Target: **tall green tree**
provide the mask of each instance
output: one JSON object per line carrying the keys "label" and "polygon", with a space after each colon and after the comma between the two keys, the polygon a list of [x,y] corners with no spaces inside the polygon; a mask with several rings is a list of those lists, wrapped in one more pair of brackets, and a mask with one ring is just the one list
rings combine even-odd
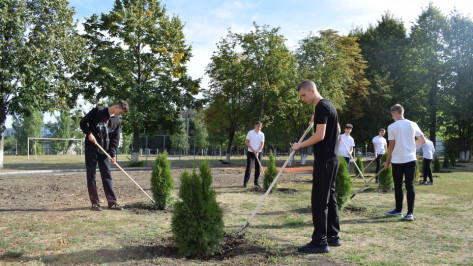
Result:
{"label": "tall green tree", "polygon": [[[15,132],[15,138],[17,139],[20,153],[25,154],[27,153],[28,142],[28,138],[34,137],[35,138],[40,138],[43,124],[43,113],[37,110],[30,112],[24,115],[13,115],[13,121],[12,126]],[[42,148],[41,142],[34,141],[29,143],[30,151],[29,149],[30,154],[34,154],[36,152],[40,154],[42,153]],[[37,145],[33,145],[34,142]]]}
{"label": "tall green tree", "polygon": [[[108,14],[94,15],[87,19],[84,25],[88,48],[91,55],[90,60],[80,75],[88,84],[88,90],[86,94],[90,100],[96,101],[103,97],[109,97],[114,100],[121,99],[127,100],[130,105],[130,113],[124,116],[124,131],[133,133],[133,145],[135,156],[139,151],[139,136],[145,132],[149,135],[156,133],[159,129],[169,129],[173,130],[177,128],[179,111],[186,105],[190,107],[193,101],[192,95],[198,94],[200,80],[193,80],[187,73],[187,64],[191,56],[191,46],[186,44],[181,20],[177,16],[169,17],[160,2],[156,0],[116,0],[113,8]],[[97,88],[99,93],[94,94]]]}
{"label": "tall green tree", "polygon": [[445,93],[446,79],[447,46],[445,38],[445,34],[448,25],[447,18],[431,2],[418,18],[412,27],[409,39],[409,58],[408,63],[410,74],[412,78],[410,86],[416,89],[413,99],[416,106],[409,117],[418,121],[421,126],[428,128],[430,139],[435,140],[439,128],[438,119],[445,106],[447,97]]}
{"label": "tall green tree", "polygon": [[[29,115],[29,110],[53,111],[65,105],[73,106],[79,91],[80,84],[71,75],[77,71],[79,63],[84,57],[84,42],[77,32],[76,23],[73,19],[74,10],[68,5],[68,1],[64,0],[1,0],[0,5],[0,59],[0,110],[0,154],[3,154],[3,134],[7,115]],[[0,168],[3,168],[3,156],[0,156]]]}
{"label": "tall green tree", "polygon": [[[385,13],[377,23],[376,25],[368,27],[367,31],[356,30],[350,34],[358,38],[357,42],[360,44],[361,52],[363,59],[367,61],[367,66],[364,77],[369,80],[370,84],[368,93],[369,97],[362,98],[359,104],[363,108],[363,112],[362,116],[349,121],[349,107],[342,115],[342,119],[357,126],[352,134],[359,144],[368,141],[367,145],[371,145],[371,139],[378,131],[381,127],[386,128],[392,121],[388,108],[397,103],[401,103],[405,105],[405,100],[410,98],[416,94],[406,87],[406,82],[409,78],[405,65],[407,53],[407,46],[408,42],[406,29],[402,21],[395,18],[391,13]],[[358,128],[363,130],[355,130]]]}
{"label": "tall green tree", "polygon": [[461,159],[466,161],[470,159],[473,140],[473,103],[473,56],[473,22],[471,18],[466,17],[458,12],[454,12],[449,20],[449,28],[446,35],[448,47],[447,52],[449,57],[447,62],[448,76],[448,82],[447,91],[449,99],[449,103],[444,114],[450,118],[446,128],[447,139],[451,139],[454,143],[453,147],[458,147],[458,151]]}
{"label": "tall green tree", "polygon": [[228,35],[218,43],[217,50],[213,55],[207,71],[211,79],[210,88],[207,93],[210,101],[207,111],[207,120],[211,125],[215,125],[215,130],[222,126],[228,138],[227,145],[227,161],[229,161],[234,137],[237,131],[246,131],[253,128],[254,121],[261,120],[265,125],[275,119],[281,110],[279,104],[284,101],[287,95],[293,89],[292,84],[295,71],[295,59],[285,45],[283,36],[279,34],[279,28],[271,28],[254,24],[254,30],[247,33],[236,34],[229,31]]}

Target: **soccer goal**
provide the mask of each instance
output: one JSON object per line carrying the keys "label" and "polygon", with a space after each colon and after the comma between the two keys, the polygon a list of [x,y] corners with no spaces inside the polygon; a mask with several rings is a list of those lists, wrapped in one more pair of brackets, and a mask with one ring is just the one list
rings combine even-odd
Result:
{"label": "soccer goal", "polygon": [[37,154],[36,149],[36,141],[38,140],[57,141],[79,141],[80,143],[80,155],[84,154],[83,153],[83,139],[69,138],[40,138],[28,137],[27,142],[27,158],[29,161],[30,153],[30,140],[34,141],[33,146],[35,150],[35,154]]}

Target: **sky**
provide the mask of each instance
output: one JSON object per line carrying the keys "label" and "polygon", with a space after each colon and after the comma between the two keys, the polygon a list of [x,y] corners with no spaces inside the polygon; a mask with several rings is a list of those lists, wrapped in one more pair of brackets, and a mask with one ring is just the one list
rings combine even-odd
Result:
{"label": "sky", "polygon": [[[366,29],[371,25],[375,26],[383,14],[390,12],[394,17],[402,20],[407,30],[411,27],[418,17],[431,1],[445,15],[449,15],[454,9],[471,19],[473,15],[473,1],[469,0],[330,0],[188,0],[162,0],[161,3],[165,6],[169,16],[178,16],[185,25],[184,32],[187,42],[192,45],[193,56],[188,65],[189,73],[194,79],[203,78],[201,86],[206,87],[209,81],[205,74],[205,68],[210,62],[210,57],[216,49],[216,44],[227,35],[229,29],[235,33],[249,32],[253,30],[253,21],[261,26],[266,25],[272,28],[280,27],[280,32],[286,39],[286,44],[292,51],[296,48],[299,40],[303,39],[311,32],[315,34],[321,30],[333,29],[344,35],[348,34],[354,28]],[[78,22],[81,31],[84,20],[94,14],[108,13],[113,9],[114,0],[69,0],[76,12],[75,17]],[[7,120],[6,126],[11,128],[11,118]],[[46,115],[45,120],[51,120],[50,116]]]}

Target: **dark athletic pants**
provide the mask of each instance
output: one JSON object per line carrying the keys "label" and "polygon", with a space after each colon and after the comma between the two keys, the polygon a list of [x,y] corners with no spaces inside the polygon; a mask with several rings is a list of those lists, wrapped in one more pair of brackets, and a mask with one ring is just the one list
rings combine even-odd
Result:
{"label": "dark athletic pants", "polygon": [[[255,175],[254,184],[258,184],[258,180],[260,175],[260,166],[258,162],[256,161],[256,157],[254,153],[250,151],[247,151],[247,164],[244,179],[244,184],[247,184],[249,180],[251,172],[252,165],[254,164],[255,166]],[[261,163],[261,153],[259,153],[258,155],[258,159],[260,160]]]}
{"label": "dark athletic pants", "polygon": [[90,199],[92,204],[99,204],[99,199],[97,191],[96,180],[96,167],[98,162],[98,164],[104,190],[109,207],[110,206],[116,203],[116,197],[113,188],[110,166],[110,160],[105,154],[101,154],[93,150],[85,149],[85,160],[87,176],[87,185]]}
{"label": "dark athletic pants", "polygon": [[327,238],[338,238],[338,234],[340,230],[338,214],[338,209],[335,191],[335,181],[339,163],[338,161],[316,161],[314,162],[313,181],[311,200],[312,210],[312,214],[314,229],[311,243],[315,245],[327,245]]}
{"label": "dark athletic pants", "polygon": [[350,163],[350,159],[352,158],[348,157],[343,157],[347,163],[347,170],[349,173]]}
{"label": "dark athletic pants", "polygon": [[[383,154],[378,154],[375,160],[376,166],[375,174],[376,174],[380,171],[381,161],[381,156],[382,158]],[[376,181],[378,181],[378,175],[376,178]]]}
{"label": "dark athletic pants", "polygon": [[395,191],[396,211],[401,212],[403,203],[403,194],[402,185],[403,177],[405,177],[405,185],[407,193],[407,199],[408,213],[413,213],[415,197],[414,180],[416,169],[416,161],[413,161],[405,163],[399,164],[392,163],[392,168],[394,185]]}
{"label": "dark athletic pants", "polygon": [[424,157],[423,166],[423,181],[425,182],[427,181],[427,177],[429,177],[430,182],[433,182],[433,178],[430,166],[432,159],[425,159]]}

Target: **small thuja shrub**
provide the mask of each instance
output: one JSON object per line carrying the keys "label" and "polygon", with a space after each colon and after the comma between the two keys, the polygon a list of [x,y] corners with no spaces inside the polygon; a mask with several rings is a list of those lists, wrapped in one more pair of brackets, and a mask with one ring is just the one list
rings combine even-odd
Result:
{"label": "small thuja shrub", "polygon": [[[360,172],[361,170],[361,173],[362,174],[363,174],[364,170],[364,167],[361,156],[359,155],[356,156],[356,160],[355,162],[358,167],[359,168],[356,167],[355,168],[355,176],[356,176],[360,175],[361,177]],[[359,170],[357,169],[361,169],[360,170],[359,172]]]}
{"label": "small thuja shrub", "polygon": [[[277,174],[277,169],[275,163],[275,159],[273,154],[270,150],[269,159],[269,164],[264,174],[263,186],[265,191],[269,188],[274,179],[276,178]],[[271,193],[277,191],[277,183],[275,183],[275,184],[271,190]]]}
{"label": "small thuja shrub", "polygon": [[216,251],[223,239],[223,230],[224,228],[222,211],[216,200],[215,191],[210,188],[212,182],[212,178],[208,161],[204,161],[200,166],[200,174],[197,174],[195,168],[191,176],[186,170],[180,175],[181,187],[179,193],[180,200],[175,205],[171,225],[174,238],[177,244],[179,253],[187,257],[196,257],[200,258],[210,255]]}
{"label": "small thuja shrub", "polygon": [[[392,166],[390,165],[387,169],[381,172],[378,177],[378,186],[382,191],[387,192],[392,190],[394,186],[392,174]],[[385,153],[381,158],[381,164],[385,162],[387,158],[387,153]]]}
{"label": "small thuja shrub", "polygon": [[450,163],[448,154],[445,154],[443,163],[442,167],[445,168],[450,168]]}
{"label": "small thuja shrub", "polygon": [[435,156],[434,159],[433,167],[433,171],[438,173],[439,171],[440,173],[441,167],[440,161],[438,156]]}
{"label": "small thuja shrub", "polygon": [[158,209],[164,210],[172,201],[172,195],[174,188],[174,182],[171,173],[171,167],[170,163],[167,159],[167,151],[158,155],[156,162],[155,167],[152,172],[151,179],[150,179],[153,198]]}
{"label": "small thuja shrub", "polygon": [[343,157],[339,155],[339,165],[336,177],[335,184],[335,191],[338,205],[338,209],[341,210],[345,207],[349,199],[351,193],[352,181],[349,175],[347,168],[347,163]]}
{"label": "small thuja shrub", "polygon": [[455,166],[456,164],[456,158],[454,153],[450,154],[450,164],[451,166]]}

